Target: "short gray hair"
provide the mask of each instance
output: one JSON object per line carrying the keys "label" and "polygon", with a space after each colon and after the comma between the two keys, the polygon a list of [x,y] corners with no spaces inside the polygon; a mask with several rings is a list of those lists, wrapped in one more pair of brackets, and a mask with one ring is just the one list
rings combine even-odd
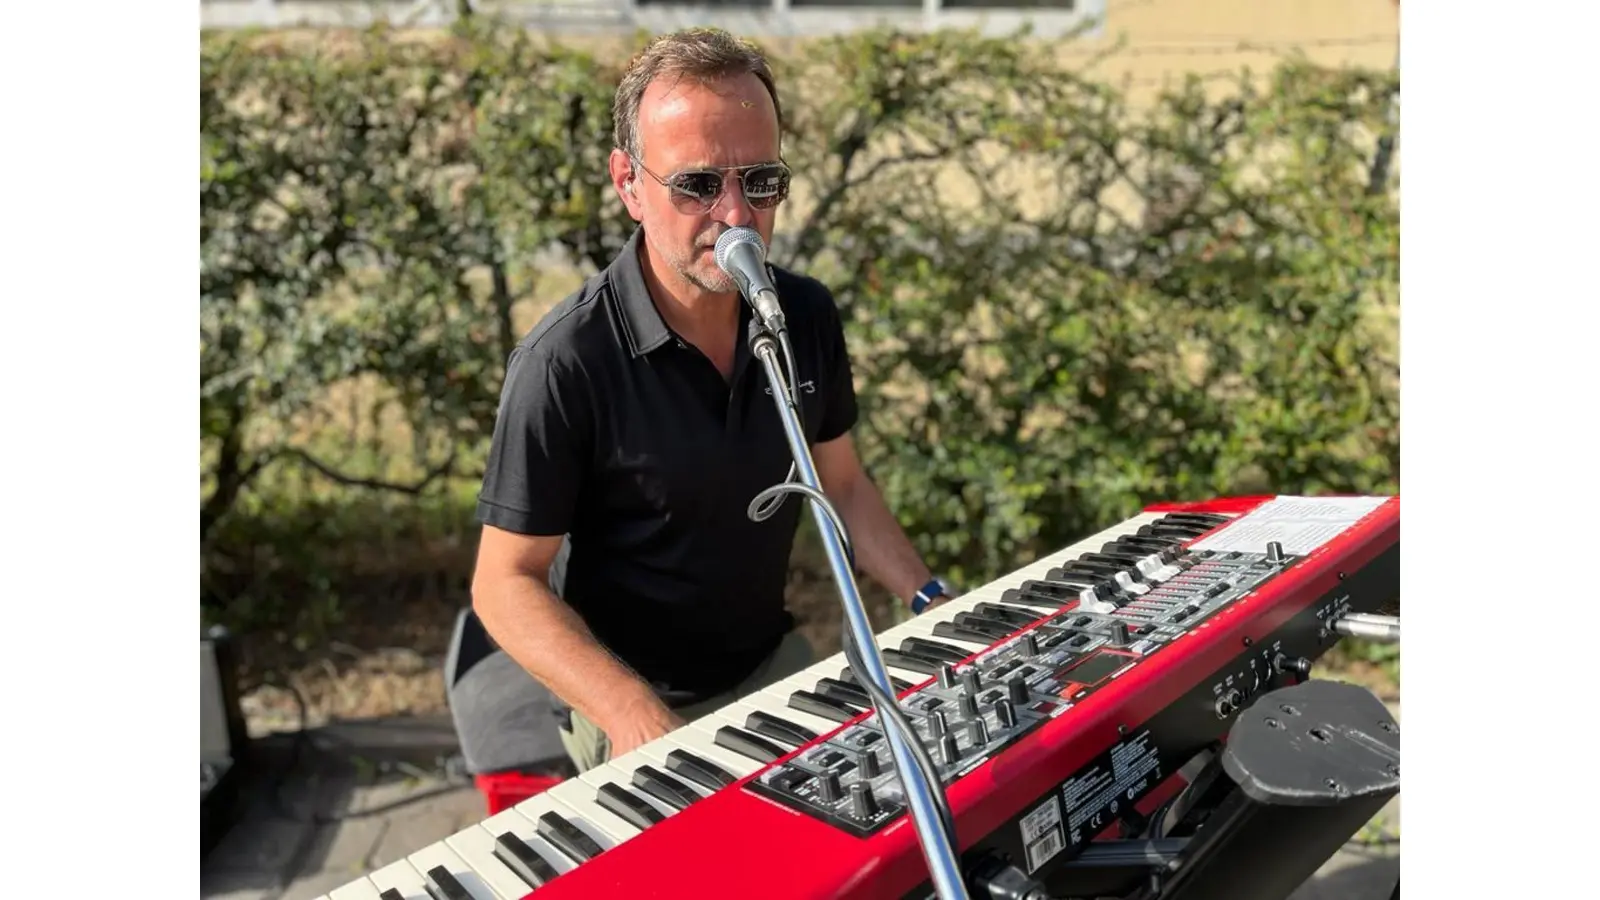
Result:
{"label": "short gray hair", "polygon": [[721,28],[697,27],[655,37],[629,62],[616,91],[613,110],[615,146],[636,158],[641,158],[643,150],[638,131],[640,104],[646,89],[657,77],[672,76],[702,83],[753,73],[763,83],[772,99],[782,129],[782,108],[771,69],[763,52],[751,42],[737,38]]}

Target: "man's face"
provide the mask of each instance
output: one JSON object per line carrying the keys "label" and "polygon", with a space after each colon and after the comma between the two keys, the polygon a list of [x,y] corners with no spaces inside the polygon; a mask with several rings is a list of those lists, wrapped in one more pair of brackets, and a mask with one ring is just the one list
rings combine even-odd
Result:
{"label": "man's face", "polygon": [[[769,246],[778,207],[771,201],[778,184],[774,170],[748,167],[779,162],[780,136],[775,107],[765,87],[755,75],[745,75],[706,85],[673,78],[659,79],[648,87],[641,101],[638,131],[643,148],[641,160],[633,161],[614,150],[613,170],[630,174],[631,193],[624,188],[622,195],[635,219],[643,223],[646,238],[654,255],[689,283],[714,293],[735,292],[736,284],[715,263],[714,246],[718,237],[732,227],[752,227]],[[705,172],[720,173],[721,190],[708,205],[668,186],[675,183],[703,193],[718,180]]]}

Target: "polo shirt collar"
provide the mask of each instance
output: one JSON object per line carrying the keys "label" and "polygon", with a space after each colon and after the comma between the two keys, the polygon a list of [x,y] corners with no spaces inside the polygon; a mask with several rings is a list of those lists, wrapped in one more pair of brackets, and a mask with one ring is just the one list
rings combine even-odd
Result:
{"label": "polo shirt collar", "polygon": [[611,266],[611,277],[628,344],[633,357],[637,358],[667,343],[673,336],[654,303],[643,274],[639,253],[643,236],[643,225],[636,228]]}

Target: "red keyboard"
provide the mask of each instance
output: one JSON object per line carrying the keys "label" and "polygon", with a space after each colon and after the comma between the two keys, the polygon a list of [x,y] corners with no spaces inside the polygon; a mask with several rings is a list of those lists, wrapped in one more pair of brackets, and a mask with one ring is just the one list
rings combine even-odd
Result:
{"label": "red keyboard", "polygon": [[[1234,719],[1258,694],[1305,679],[1311,664],[1340,638],[1331,623],[1345,614],[1375,611],[1398,595],[1399,507],[1398,497],[1253,497],[1157,506],[875,636],[908,720],[930,754],[952,813],[962,860],[1003,859],[1042,879],[1117,829],[1130,807],[1148,813],[1185,783],[1178,769],[1199,751],[1225,737]],[[578,778],[574,778],[331,892],[331,900],[639,898],[932,898],[928,869],[876,714],[841,653]]]}

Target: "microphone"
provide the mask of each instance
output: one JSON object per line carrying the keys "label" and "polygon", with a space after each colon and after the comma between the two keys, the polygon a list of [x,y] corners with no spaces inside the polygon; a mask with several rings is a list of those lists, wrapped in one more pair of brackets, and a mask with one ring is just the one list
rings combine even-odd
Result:
{"label": "microphone", "polygon": [[749,227],[739,226],[726,231],[717,238],[714,250],[716,264],[735,280],[741,293],[751,305],[762,325],[774,334],[782,334],[786,329],[785,319],[765,263],[766,248],[758,232]]}

